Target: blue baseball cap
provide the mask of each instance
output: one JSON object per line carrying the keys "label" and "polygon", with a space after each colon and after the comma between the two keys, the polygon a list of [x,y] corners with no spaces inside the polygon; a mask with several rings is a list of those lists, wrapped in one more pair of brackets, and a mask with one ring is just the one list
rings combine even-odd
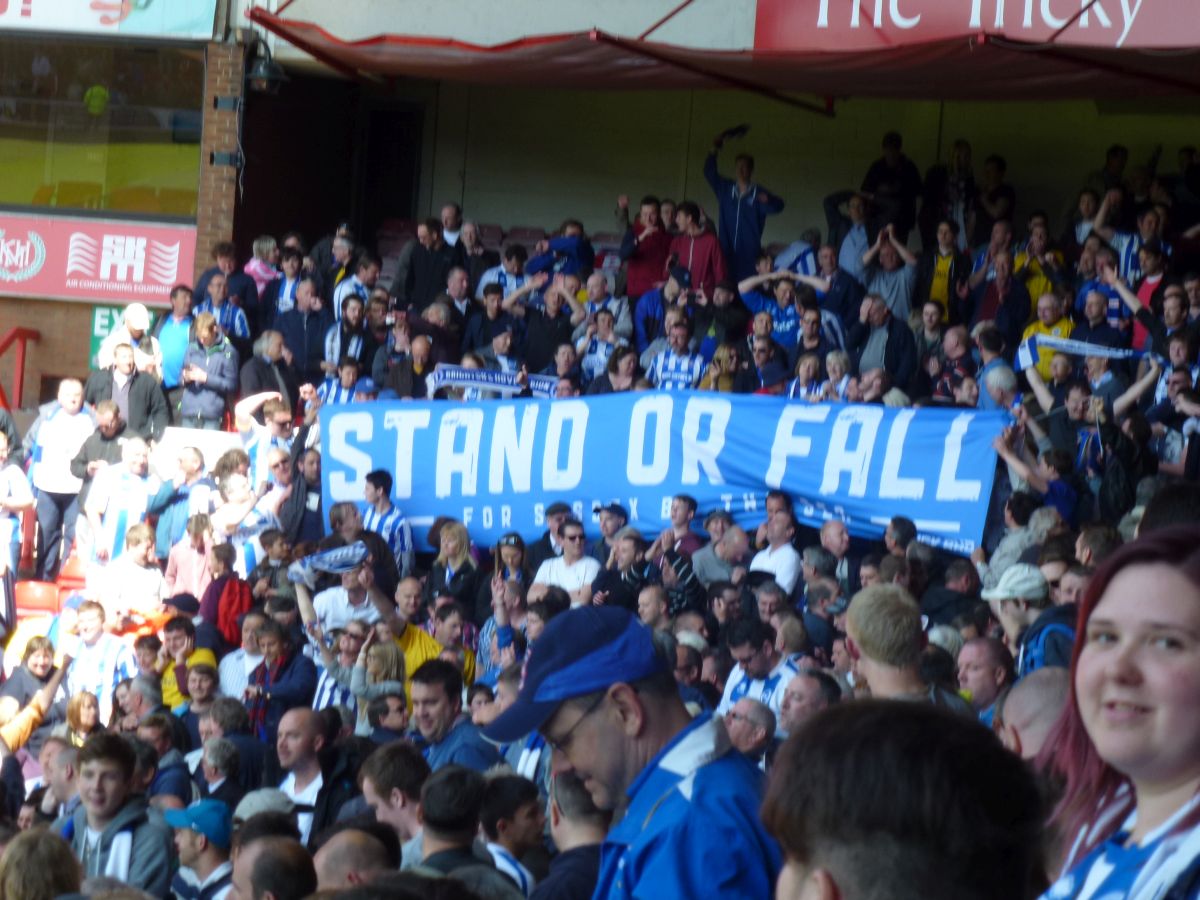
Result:
{"label": "blue baseball cap", "polygon": [[204,835],[210,842],[221,849],[229,850],[231,842],[232,816],[229,808],[224,802],[213,799],[203,799],[184,809],[164,811],[164,818],[168,824],[177,829],[188,829]]}
{"label": "blue baseball cap", "polygon": [[378,388],[374,380],[368,376],[364,376],[359,378],[354,387],[354,393],[374,394],[378,394]]}
{"label": "blue baseball cap", "polygon": [[540,728],[565,700],[603,690],[618,682],[630,683],[667,671],[668,663],[656,649],[651,630],[624,608],[588,606],[570,610],[552,618],[541,635],[528,651],[519,695],[515,702],[482,732],[488,740],[498,743],[512,742]]}

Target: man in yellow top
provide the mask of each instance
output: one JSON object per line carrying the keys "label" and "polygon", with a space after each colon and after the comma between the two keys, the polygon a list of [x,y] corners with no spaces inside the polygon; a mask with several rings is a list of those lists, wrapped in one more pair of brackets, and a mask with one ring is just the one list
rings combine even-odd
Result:
{"label": "man in yellow top", "polygon": [[188,667],[202,663],[216,668],[217,662],[214,653],[208,649],[195,647],[196,633],[195,625],[189,617],[180,614],[168,620],[164,626],[162,637],[163,645],[160,651],[156,667],[160,673],[163,704],[169,707],[173,712],[187,701],[186,689]]}
{"label": "man in yellow top", "polygon": [[416,624],[422,604],[422,586],[418,579],[411,577],[401,580],[396,590],[394,606],[378,589],[367,593],[405,657],[405,691],[411,711],[411,676],[426,661],[437,658],[442,651],[442,646],[431,636]]}
{"label": "man in yellow top", "polygon": [[434,626],[434,638],[443,649],[443,657],[454,663],[462,673],[465,687],[470,687],[474,683],[476,667],[475,652],[463,644],[464,623],[466,618],[463,608],[457,602],[449,601],[438,606],[433,612]]}
{"label": "man in yellow top", "polygon": [[[1069,338],[1073,328],[1073,322],[1063,314],[1063,303],[1052,293],[1045,293],[1037,300],[1037,320],[1025,329],[1022,336],[1022,343],[1034,336],[1041,338],[1047,336],[1059,338]],[[1036,368],[1043,381],[1050,381],[1052,377],[1051,370],[1051,362],[1056,351],[1053,348],[1038,346]]]}
{"label": "man in yellow top", "polygon": [[1024,248],[1014,255],[1013,266],[1014,277],[1024,282],[1030,297],[1039,297],[1051,292],[1058,286],[1065,284],[1069,276],[1063,264],[1063,258],[1060,252],[1049,248],[1048,228],[1042,219],[1033,219],[1030,223],[1028,240]]}

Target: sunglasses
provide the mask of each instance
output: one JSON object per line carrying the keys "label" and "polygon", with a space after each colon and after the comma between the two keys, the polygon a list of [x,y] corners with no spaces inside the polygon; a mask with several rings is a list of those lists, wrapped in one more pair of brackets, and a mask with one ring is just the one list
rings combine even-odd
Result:
{"label": "sunglasses", "polygon": [[573,533],[575,534],[563,535],[563,540],[575,542],[580,541],[584,539],[583,533]]}

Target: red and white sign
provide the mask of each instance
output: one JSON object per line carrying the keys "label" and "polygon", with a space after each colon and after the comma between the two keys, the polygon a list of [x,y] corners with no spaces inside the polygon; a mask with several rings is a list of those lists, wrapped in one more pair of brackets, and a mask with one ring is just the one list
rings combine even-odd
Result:
{"label": "red and white sign", "polygon": [[0,295],[94,302],[137,301],[150,305],[168,305],[171,287],[179,283],[191,283],[194,268],[196,227],[125,221],[30,215],[0,212]]}
{"label": "red and white sign", "polygon": [[1023,42],[1054,42],[1063,46],[1118,48],[1192,48],[1200,41],[1200,21],[1194,0],[970,0],[756,0],[755,50],[762,51],[843,51],[883,49],[974,36],[985,33]]}

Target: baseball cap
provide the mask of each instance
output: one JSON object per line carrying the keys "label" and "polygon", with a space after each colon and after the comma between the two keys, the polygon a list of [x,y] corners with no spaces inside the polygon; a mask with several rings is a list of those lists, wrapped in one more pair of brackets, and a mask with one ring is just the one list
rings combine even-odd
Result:
{"label": "baseball cap", "polygon": [[490,338],[494,338],[499,335],[513,332],[513,324],[507,317],[500,317],[489,325],[488,333]]}
{"label": "baseball cap", "polygon": [[788,380],[788,373],[785,367],[779,363],[772,360],[762,367],[761,372],[762,385],[764,389],[773,387]]}
{"label": "baseball cap", "polygon": [[167,823],[174,828],[188,829],[203,835],[213,844],[226,850],[230,847],[232,826],[230,810],[224,802],[210,798],[201,800],[184,809],[164,810],[164,817]]}
{"label": "baseball cap", "polygon": [[166,599],[162,601],[163,605],[172,607],[181,614],[189,616],[199,615],[200,603],[194,595],[186,593],[181,593]]}
{"label": "baseball cap", "polygon": [[1022,563],[1009,566],[1004,572],[996,586],[981,592],[982,599],[989,601],[994,600],[1017,599],[1037,600],[1044,599],[1048,594],[1048,585],[1045,578],[1036,566]]}
{"label": "baseball cap", "polygon": [[674,279],[681,288],[687,290],[691,285],[691,279],[690,272],[686,267],[680,266],[675,266],[670,269],[669,273],[670,277]]}
{"label": "baseball cap", "polygon": [[378,394],[378,387],[372,378],[368,376],[364,376],[359,378],[354,387],[354,393],[371,394]]}
{"label": "baseball cap", "polygon": [[593,508],[593,513],[597,514],[604,513],[608,513],[619,517],[628,523],[629,516],[625,507],[618,503],[613,502],[606,505],[596,504]]}
{"label": "baseball cap", "polygon": [[266,812],[278,812],[290,815],[295,809],[295,804],[287,794],[277,788],[263,788],[247,793],[238,804],[233,815],[235,821],[243,822],[258,814]]}
{"label": "baseball cap", "polygon": [[535,644],[528,650],[519,694],[515,702],[482,732],[486,738],[497,743],[512,742],[540,728],[563,701],[605,689],[618,682],[634,682],[669,670],[667,662],[656,649],[651,630],[629,611],[619,607],[588,606],[570,610],[552,618]]}
{"label": "baseball cap", "polygon": [[144,304],[134,302],[128,305],[124,311],[124,320],[127,326],[143,332],[150,327],[150,319],[148,311]]}

